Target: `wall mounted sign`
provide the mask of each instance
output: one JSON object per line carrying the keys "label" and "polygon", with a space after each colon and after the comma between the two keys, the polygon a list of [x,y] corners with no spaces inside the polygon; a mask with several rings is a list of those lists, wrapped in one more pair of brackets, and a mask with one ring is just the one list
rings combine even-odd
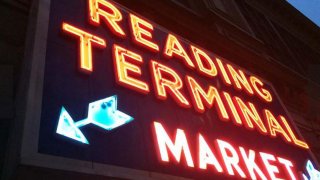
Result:
{"label": "wall mounted sign", "polygon": [[168,31],[145,18],[109,0],[56,0],[51,2],[43,91],[41,121],[39,137],[38,152],[43,154],[166,174],[188,178],[205,179],[211,178],[224,179],[242,178],[255,179],[291,179],[310,178],[305,167],[307,160],[314,161],[310,152],[308,144],[304,141],[270,83],[216,55]]}

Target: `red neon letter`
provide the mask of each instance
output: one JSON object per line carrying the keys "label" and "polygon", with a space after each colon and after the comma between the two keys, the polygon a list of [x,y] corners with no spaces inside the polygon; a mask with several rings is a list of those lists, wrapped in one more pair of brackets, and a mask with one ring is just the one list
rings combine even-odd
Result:
{"label": "red neon letter", "polygon": [[185,65],[191,68],[193,68],[195,67],[193,63],[188,55],[178,40],[174,35],[170,34],[168,34],[164,51],[164,55],[171,58],[174,54],[179,58],[183,60]]}
{"label": "red neon letter", "polygon": [[138,76],[141,76],[141,68],[134,64],[139,64],[139,65],[143,63],[142,57],[139,55],[131,51],[125,49],[115,44],[113,47],[115,71],[116,77],[116,82],[121,85],[128,88],[138,91],[142,93],[147,94],[149,91],[149,86],[144,82],[135,78],[129,76],[129,72],[132,76],[134,74]]}
{"label": "red neon letter", "polygon": [[220,118],[223,119],[227,120],[230,118],[229,117],[223,103],[221,99],[218,91],[215,87],[211,86],[209,86],[209,88],[206,93],[201,86],[196,82],[196,80],[189,76],[186,76],[187,84],[191,98],[194,104],[195,109],[202,114],[205,110],[204,105],[202,99],[203,99],[206,106],[209,110],[213,105],[215,101],[217,103],[216,107]]}
{"label": "red neon letter", "polygon": [[242,89],[242,85],[246,91],[250,94],[253,94],[253,92],[249,83],[247,80],[247,79],[244,73],[240,70],[236,71],[231,65],[227,64],[227,66],[228,68],[232,78],[235,84],[235,87],[239,89],[240,90]]}
{"label": "red neon letter", "polygon": [[80,69],[86,71],[84,72],[89,72],[89,73],[93,71],[92,54],[92,45],[94,45],[101,48],[105,48],[106,47],[106,43],[103,39],[96,36],[88,33],[84,31],[66,23],[63,23],[62,26],[63,31],[79,37],[80,41]]}
{"label": "red neon letter", "polygon": [[136,43],[144,46],[145,47],[154,51],[159,51],[159,49],[158,45],[151,41],[152,39],[152,35],[150,31],[153,31],[153,25],[148,22],[132,14],[130,14],[131,27],[132,33],[134,38],[133,39]]}
{"label": "red neon letter", "polygon": [[275,133],[280,133],[284,138],[286,141],[291,142],[291,139],[290,138],[281,126],[277,120],[274,116],[270,111],[265,109],[264,111],[265,117],[268,123],[270,133],[271,137],[275,137],[278,135]]}
{"label": "red neon letter", "polygon": [[253,180],[255,180],[257,179],[255,173],[256,172],[262,180],[267,180],[266,176],[263,173],[259,167],[255,162],[255,151],[251,150],[249,150],[249,155],[247,155],[243,147],[239,147],[240,151],[247,168],[250,175]]}
{"label": "red neon letter", "polygon": [[254,129],[254,127],[252,123],[253,122],[255,123],[257,130],[263,134],[266,134],[267,132],[267,131],[257,111],[255,107],[252,103],[248,102],[249,107],[238,97],[234,97],[234,100],[236,104],[237,104],[241,112],[241,117],[246,120],[244,121],[246,122],[245,125],[250,129]]}
{"label": "red neon letter", "polygon": [[292,170],[293,166],[292,162],[288,160],[278,157],[278,161],[282,164],[284,165],[288,175],[290,176],[292,180],[296,180],[296,178]]}
{"label": "red neon letter", "polygon": [[89,20],[94,26],[100,25],[100,18],[103,18],[104,21],[114,34],[119,36],[124,38],[125,34],[124,32],[121,28],[118,23],[122,20],[122,15],[120,11],[113,5],[107,1],[103,0],[88,0],[89,4],[89,8],[90,16]]}
{"label": "red neon letter", "polygon": [[213,165],[218,172],[223,172],[223,170],[221,166],[213,153],[205,140],[201,134],[199,134],[199,167],[202,169],[207,169],[207,165],[209,164]]}
{"label": "red neon letter", "polygon": [[278,178],[275,175],[275,173],[279,173],[279,169],[275,166],[270,164],[269,160],[270,161],[276,161],[275,157],[273,155],[261,152],[260,151],[260,155],[262,159],[263,163],[264,163],[269,175],[272,180],[282,180]]}
{"label": "red neon letter", "polygon": [[[264,100],[267,102],[272,102],[272,97],[269,91],[263,88],[261,88],[264,85],[261,80],[260,80],[256,77],[255,76],[251,76],[250,79],[251,84],[256,93]],[[259,84],[260,88],[258,87]]]}
{"label": "red neon letter", "polygon": [[[236,151],[232,146],[232,145],[224,141],[217,139],[217,142],[223,159],[228,172],[230,175],[234,175],[233,167],[235,169],[242,178],[246,178],[246,176],[244,172],[242,170],[239,165],[239,159],[238,155]],[[229,151],[229,153],[226,152]],[[231,157],[230,155],[231,153]]]}
{"label": "red neon letter", "polygon": [[167,147],[173,155],[177,161],[178,162],[180,163],[182,149],[184,153],[184,154],[186,158],[187,164],[190,167],[194,167],[194,164],[192,158],[187,141],[184,131],[180,129],[177,129],[175,140],[175,143],[173,143],[163,127],[161,123],[155,122],[154,121],[154,126],[156,134],[158,146],[159,148],[162,161],[169,162],[169,158],[167,150]]}
{"label": "red neon letter", "polygon": [[[191,48],[196,61],[198,66],[198,71],[202,74],[209,77],[213,77],[217,75],[217,70],[215,66],[215,65],[212,60],[207,53],[204,52],[204,51],[197,48],[191,45]],[[203,63],[204,63],[210,67],[205,67]],[[206,62],[203,62],[204,61]]]}
{"label": "red neon letter", "polygon": [[286,128],[290,135],[292,139],[295,144],[306,149],[309,149],[309,147],[307,143],[303,141],[297,139],[291,128],[286,120],[283,116],[279,116]]}
{"label": "red neon letter", "polygon": [[151,60],[150,63],[151,70],[153,74],[153,81],[157,96],[159,99],[164,100],[167,98],[167,90],[170,94],[180,106],[188,108],[189,106],[190,108],[190,104],[184,96],[181,91],[183,87],[183,83],[181,79],[176,72],[172,69],[155,61]]}

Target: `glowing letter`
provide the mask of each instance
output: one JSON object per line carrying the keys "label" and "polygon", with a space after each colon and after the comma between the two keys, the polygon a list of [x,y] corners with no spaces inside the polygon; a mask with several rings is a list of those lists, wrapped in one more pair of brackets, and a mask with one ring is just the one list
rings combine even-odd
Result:
{"label": "glowing letter", "polygon": [[241,112],[241,114],[242,118],[246,120],[246,125],[249,129],[253,129],[254,127],[252,123],[253,121],[257,126],[257,130],[259,130],[262,134],[266,134],[267,132],[267,131],[257,111],[255,107],[252,103],[248,102],[249,108],[239,97],[235,97],[235,104],[236,102]]}
{"label": "glowing letter", "polygon": [[101,48],[105,48],[106,46],[106,41],[101,38],[94,35],[88,33],[84,31],[66,23],[63,23],[62,28],[64,31],[76,36],[79,37],[80,41],[80,69],[86,71],[84,72],[89,72],[89,73],[93,71],[92,54],[92,45],[94,45]]}
{"label": "glowing letter", "polygon": [[202,169],[207,169],[207,164],[209,164],[214,165],[217,171],[219,172],[223,172],[223,170],[221,166],[216,158],[205,140],[201,134],[199,134],[199,167]]}
{"label": "glowing letter", "polygon": [[229,93],[225,92],[223,92],[224,95],[227,103],[228,103],[230,109],[233,115],[234,119],[234,123],[237,125],[242,125],[242,122],[238,113],[233,102],[231,97]]}
{"label": "glowing letter", "polygon": [[291,140],[287,134],[281,126],[277,120],[274,116],[270,111],[265,109],[264,111],[265,117],[268,123],[270,133],[271,137],[275,137],[277,136],[276,134],[277,132],[281,134],[285,139],[286,140],[289,142],[291,142]]}
{"label": "glowing letter", "polygon": [[190,167],[194,167],[194,164],[192,158],[187,141],[184,131],[180,129],[177,129],[175,140],[175,143],[173,143],[163,127],[162,124],[158,123],[159,122],[154,122],[154,126],[156,134],[158,145],[159,148],[162,161],[169,162],[169,158],[167,150],[167,146],[177,161],[178,162],[180,162],[182,149],[186,158],[187,164]]}
{"label": "glowing letter", "polygon": [[293,165],[291,161],[278,157],[279,162],[285,166],[287,173],[291,178],[292,180],[296,180],[296,178],[292,170]]}
{"label": "glowing letter", "polygon": [[269,160],[270,161],[276,161],[275,157],[273,155],[261,152],[260,151],[260,155],[262,159],[263,163],[264,163],[269,175],[272,180],[282,180],[278,178],[275,175],[275,173],[279,173],[279,169],[275,166],[270,164]]}
{"label": "glowing letter", "polygon": [[303,141],[297,139],[291,128],[286,120],[283,116],[280,116],[280,118],[285,126],[290,135],[292,139],[295,144],[306,149],[309,149],[309,147],[307,143]]}
{"label": "glowing letter", "polygon": [[[130,14],[131,26],[132,33],[134,38],[132,39],[138,44],[140,44],[152,50],[159,51],[159,46],[151,41],[152,37],[151,31],[153,30],[153,25],[148,22],[132,14]],[[147,38],[149,39],[146,39]]]}
{"label": "glowing letter", "polygon": [[249,94],[253,94],[253,92],[249,83],[248,82],[246,77],[244,73],[240,70],[236,71],[231,65],[227,64],[227,66],[231,75],[232,78],[235,84],[235,87],[241,90],[243,85],[245,89]]}
{"label": "glowing letter", "polygon": [[90,16],[89,21],[94,25],[100,25],[100,18],[103,18],[104,21],[111,30],[112,32],[121,37],[124,37],[125,35],[124,31],[121,28],[118,23],[122,20],[122,15],[120,11],[113,5],[107,1],[103,0],[88,0],[89,4],[89,8]]}
{"label": "glowing letter", "polygon": [[218,58],[216,58],[217,63],[219,68],[220,69],[223,81],[226,85],[231,85],[231,82],[225,69],[222,61]]}
{"label": "glowing letter", "polygon": [[[236,151],[232,146],[232,145],[224,141],[217,139],[217,142],[223,159],[228,172],[230,175],[234,175],[233,167],[236,170],[242,178],[246,178],[246,176],[242,170],[239,165],[239,159],[238,155]],[[230,152],[228,153],[227,154],[227,149]],[[231,153],[231,157],[230,155]]]}
{"label": "glowing letter", "polygon": [[[217,70],[215,66],[215,65],[212,60],[207,53],[204,52],[204,51],[197,48],[191,45],[191,48],[194,56],[197,63],[199,72],[204,75],[209,77],[213,77],[217,75]],[[208,68],[204,66],[203,62],[204,60],[206,65],[207,63]]]}
{"label": "glowing letter", "polygon": [[170,94],[180,106],[185,107],[190,107],[190,103],[189,103],[181,92],[181,90],[183,87],[183,83],[181,79],[176,72],[172,69],[155,61],[151,60],[150,63],[151,70],[153,73],[153,81],[157,96],[159,99],[164,100],[167,98],[167,90]]}
{"label": "glowing letter", "polygon": [[272,97],[269,91],[263,88],[259,88],[258,85],[262,87],[264,85],[259,79],[254,76],[251,76],[250,79],[251,84],[253,88],[259,96],[267,102],[272,102]]}
{"label": "glowing letter", "polygon": [[140,76],[141,74],[141,68],[134,64],[142,64],[143,62],[142,57],[139,55],[131,51],[129,51],[115,44],[113,47],[114,59],[115,70],[116,78],[117,83],[123,86],[140,92],[146,94],[149,92],[149,86],[144,82],[135,78],[129,76],[129,71],[131,75],[134,74]]}
{"label": "glowing letter", "polygon": [[170,34],[168,34],[164,51],[164,54],[168,57],[172,57],[174,54],[179,58],[183,60],[184,60],[185,65],[191,68],[193,68],[195,67],[193,63],[188,55],[178,40],[174,35]]}
{"label": "glowing letter", "polygon": [[204,99],[204,102],[207,108],[209,109],[213,106],[214,102],[214,101],[218,104],[216,105],[219,116],[223,119],[229,119],[229,117],[223,103],[221,99],[218,91],[215,87],[211,86],[209,86],[209,88],[207,92],[205,92],[201,86],[196,82],[196,80],[189,76],[186,76],[189,92],[190,94],[196,110],[197,111],[201,113],[205,111],[204,106],[202,99]]}
{"label": "glowing letter", "polygon": [[254,171],[258,173],[257,174],[261,177],[259,179],[267,180],[266,176],[263,173],[259,167],[255,162],[255,151],[251,150],[249,150],[249,155],[247,155],[243,147],[239,147],[240,151],[247,168],[250,175],[253,180],[255,180],[257,179],[255,174]]}

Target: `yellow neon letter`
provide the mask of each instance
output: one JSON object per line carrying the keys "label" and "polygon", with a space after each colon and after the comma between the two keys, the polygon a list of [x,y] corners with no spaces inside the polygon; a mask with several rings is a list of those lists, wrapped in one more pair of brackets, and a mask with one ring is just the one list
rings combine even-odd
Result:
{"label": "yellow neon letter", "polygon": [[153,61],[150,61],[151,72],[153,73],[153,81],[156,92],[157,98],[163,100],[167,99],[167,90],[170,94],[179,105],[186,108],[190,107],[190,104],[184,96],[181,91],[183,87],[183,83],[181,79],[177,73],[172,69],[164,65],[152,60]]}
{"label": "yellow neon letter", "polygon": [[195,67],[193,63],[188,55],[178,40],[174,35],[170,34],[168,34],[164,51],[164,55],[171,58],[174,54],[175,55],[179,58],[183,60],[184,60],[184,64],[188,67],[193,68]]}
{"label": "yellow neon letter", "polygon": [[258,85],[262,87],[264,85],[263,82],[256,77],[255,76],[251,76],[250,79],[251,84],[253,88],[258,95],[260,97],[267,102],[272,102],[272,97],[269,91],[263,88],[259,88]]}
{"label": "yellow neon letter", "polygon": [[[217,102],[216,106],[219,117],[223,119],[228,120],[229,118],[228,114],[221,99],[218,91],[215,87],[211,86],[210,85],[206,93],[201,86],[196,82],[196,80],[189,76],[186,76],[187,85],[192,101],[193,101],[195,110],[201,113],[205,111],[204,102],[205,103],[206,107],[209,109],[213,106],[214,102]],[[203,104],[202,98],[204,100]]]}
{"label": "yellow neon letter", "polygon": [[120,37],[124,37],[125,35],[124,31],[121,28],[118,23],[122,20],[122,15],[120,11],[112,4],[109,2],[105,0],[88,0],[89,4],[89,11],[90,15],[89,19],[90,23],[96,26],[100,25],[100,18],[102,18],[106,24],[114,34]]}
{"label": "yellow neon letter", "polygon": [[264,111],[265,117],[268,123],[269,127],[269,129],[271,137],[275,137],[277,136],[276,134],[277,132],[281,134],[285,139],[286,141],[291,142],[292,142],[292,141],[285,131],[274,116],[269,110],[265,109]]}
{"label": "yellow neon letter", "polygon": [[158,45],[151,41],[152,37],[151,31],[153,30],[153,25],[148,22],[132,14],[130,14],[131,28],[133,35],[133,40],[137,43],[154,51],[159,51],[159,49]]}
{"label": "yellow neon letter", "polygon": [[238,97],[234,97],[234,100],[235,102],[238,106],[241,112],[241,114],[240,112],[242,118],[245,119],[246,124],[245,125],[250,129],[254,129],[254,125],[251,123],[253,122],[257,125],[257,129],[260,133],[265,134],[267,133],[267,131],[257,111],[253,103],[248,102],[249,107]]}
{"label": "yellow neon letter", "polygon": [[[134,74],[138,76],[141,76],[141,69],[135,64],[139,64],[139,65],[143,63],[142,57],[140,55],[133,52],[125,49],[115,44],[113,47],[114,61],[116,78],[116,82],[121,85],[128,88],[135,90],[144,94],[147,94],[149,91],[149,86],[145,82],[132,77],[133,73]],[[130,71],[131,77],[130,78],[128,71],[129,73]],[[128,61],[130,60],[131,62]]]}
{"label": "yellow neon letter", "polygon": [[236,88],[240,89],[241,90],[243,86],[246,91],[250,94],[254,94],[253,93],[252,89],[243,71],[242,70],[238,70],[238,71],[234,69],[231,65],[227,64],[227,66],[228,68],[232,78],[235,84],[234,84]]}
{"label": "yellow neon letter", "polygon": [[282,116],[280,116],[280,118],[285,126],[287,130],[289,133],[289,134],[293,140],[295,144],[306,149],[309,149],[309,147],[307,143],[303,141],[297,139],[291,128],[288,123],[286,119]]}
{"label": "yellow neon letter", "polygon": [[[208,54],[198,48],[191,45],[191,48],[196,61],[198,66],[198,71],[202,74],[209,77],[213,77],[217,75],[217,71],[216,67],[214,63]],[[210,67],[205,67],[204,64],[205,63],[208,66]]]}
{"label": "yellow neon letter", "polygon": [[63,31],[71,34],[75,36],[79,37],[80,43],[79,42],[80,48],[80,69],[90,73],[91,72],[93,71],[92,54],[92,45],[102,48],[106,48],[106,43],[104,39],[101,38],[86,32],[69,24],[63,22],[62,27]]}

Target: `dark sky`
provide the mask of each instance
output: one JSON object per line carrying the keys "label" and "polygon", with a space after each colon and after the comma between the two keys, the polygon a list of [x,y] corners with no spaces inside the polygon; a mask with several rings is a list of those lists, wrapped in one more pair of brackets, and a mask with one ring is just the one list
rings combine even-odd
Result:
{"label": "dark sky", "polygon": [[288,2],[301,12],[310,19],[316,24],[320,27],[320,0],[287,0]]}

